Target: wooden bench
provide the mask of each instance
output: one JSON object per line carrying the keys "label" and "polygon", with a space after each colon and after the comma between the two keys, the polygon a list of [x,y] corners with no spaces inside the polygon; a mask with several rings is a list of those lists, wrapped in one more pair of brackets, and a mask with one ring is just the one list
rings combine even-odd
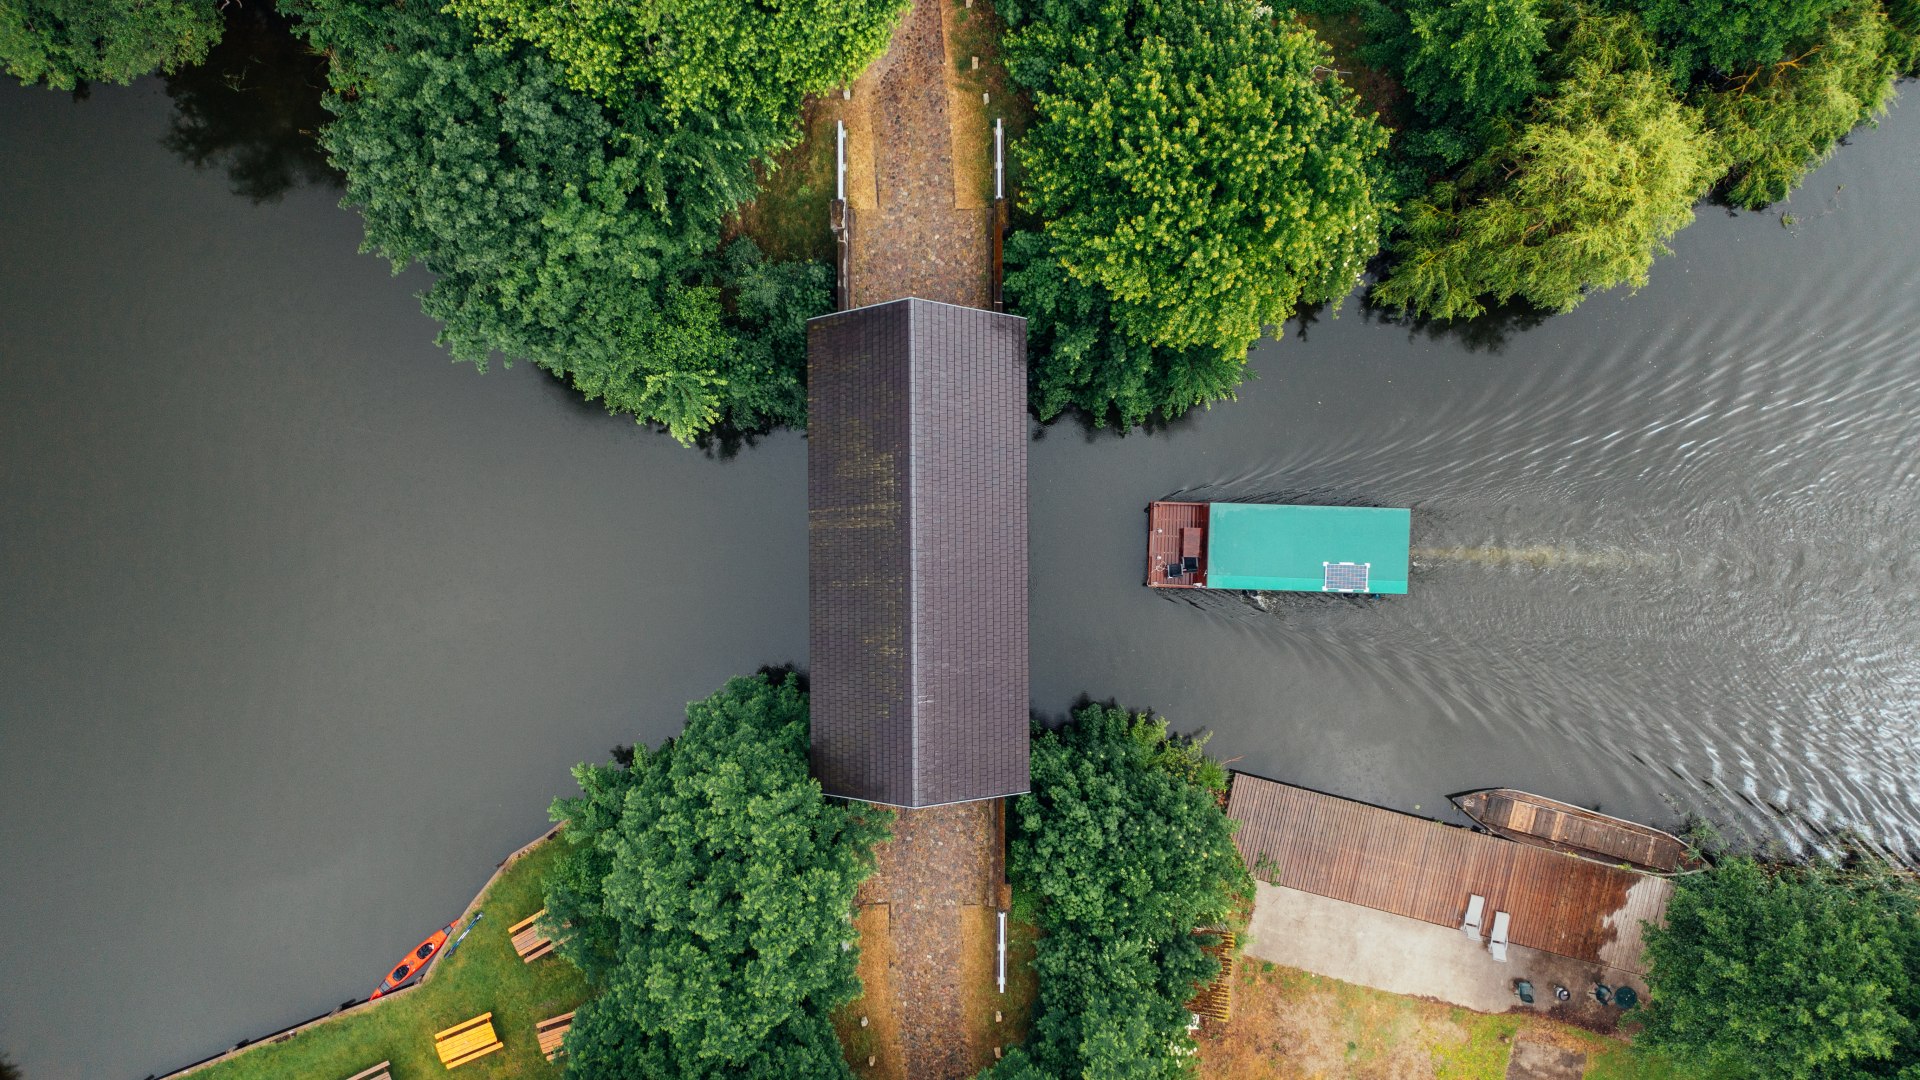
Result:
{"label": "wooden bench", "polygon": [[571,1025],[571,1021],[575,1014],[571,1011],[538,1023],[536,1027],[540,1050],[549,1061],[553,1061],[564,1052],[563,1040]]}
{"label": "wooden bench", "polygon": [[492,1013],[489,1012],[438,1033],[434,1036],[436,1052],[445,1067],[450,1070],[504,1048],[499,1040],[491,1022]]}
{"label": "wooden bench", "polygon": [[553,941],[541,935],[535,925],[538,920],[546,915],[546,908],[542,909],[510,927],[509,931],[514,949],[524,962],[530,962],[551,953],[555,947]]}
{"label": "wooden bench", "polygon": [[390,1067],[390,1061],[384,1061],[376,1065],[344,1079],[346,1080],[391,1080]]}

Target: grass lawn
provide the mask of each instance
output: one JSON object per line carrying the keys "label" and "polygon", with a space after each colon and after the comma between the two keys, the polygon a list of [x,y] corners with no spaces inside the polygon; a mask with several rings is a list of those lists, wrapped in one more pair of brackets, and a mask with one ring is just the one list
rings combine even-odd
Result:
{"label": "grass lawn", "polygon": [[265,1045],[193,1074],[194,1080],[284,1080],[291,1078],[339,1080],[381,1061],[391,1060],[394,1080],[423,1080],[448,1074],[435,1055],[432,1034],[490,1010],[504,1049],[459,1069],[461,1079],[559,1077],[562,1069],[538,1054],[535,1023],[572,1010],[590,996],[584,977],[568,962],[554,954],[525,964],[512,950],[507,927],[542,907],[543,880],[563,850],[561,843],[548,840],[510,867],[481,900],[485,916],[451,957],[445,958],[422,987],[311,1028],[282,1043]]}
{"label": "grass lawn", "polygon": [[834,243],[829,226],[828,206],[834,195],[835,124],[818,100],[809,100],[804,106],[800,122],[804,136],[799,143],[760,168],[760,189],[755,201],[741,208],[726,225],[727,236],[748,235],[773,261],[806,260],[832,263]]}
{"label": "grass lawn", "polygon": [[1662,1056],[1637,1052],[1627,1042],[1530,1014],[1491,1015],[1349,984],[1245,957],[1234,979],[1233,1021],[1223,1027],[1210,1026],[1199,1036],[1201,1080],[1251,1080],[1257,1078],[1366,1077],[1427,1078],[1434,1080],[1504,1080],[1514,1040],[1541,1042],[1587,1055],[1583,1080],[1738,1080],[1679,1068]]}

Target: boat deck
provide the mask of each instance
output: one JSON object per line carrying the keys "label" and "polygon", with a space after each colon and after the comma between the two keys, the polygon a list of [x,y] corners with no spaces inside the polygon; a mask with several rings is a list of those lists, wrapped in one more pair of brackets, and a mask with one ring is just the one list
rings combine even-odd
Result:
{"label": "boat deck", "polygon": [[[1156,502],[1149,504],[1149,544],[1147,574],[1147,586],[1158,588],[1205,588],[1207,565],[1205,534],[1208,518],[1208,504],[1196,502]],[[1194,560],[1194,569],[1186,569],[1186,559]],[[1169,566],[1177,569],[1174,574],[1168,575]]]}

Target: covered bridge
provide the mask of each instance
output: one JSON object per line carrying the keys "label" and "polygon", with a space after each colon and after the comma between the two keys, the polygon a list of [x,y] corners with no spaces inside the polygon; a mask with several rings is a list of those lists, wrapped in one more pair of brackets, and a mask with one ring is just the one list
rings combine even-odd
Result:
{"label": "covered bridge", "polygon": [[808,466],[812,763],[827,794],[898,806],[921,807],[1011,795],[1028,790],[1028,597],[1025,319],[998,313],[910,298],[821,316],[809,322]]}

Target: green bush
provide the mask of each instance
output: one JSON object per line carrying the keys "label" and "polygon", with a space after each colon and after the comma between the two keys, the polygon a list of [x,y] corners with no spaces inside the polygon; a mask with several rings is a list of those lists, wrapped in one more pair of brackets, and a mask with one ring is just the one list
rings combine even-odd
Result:
{"label": "green bush", "polygon": [[41,83],[53,88],[71,90],[80,83],[96,81],[124,84],[156,71],[169,73],[200,62],[221,35],[221,20],[214,0],[0,0],[0,65],[27,84]]}
{"label": "green bush", "polygon": [[1719,89],[1698,95],[1707,123],[1716,134],[1728,172],[1724,193],[1730,202],[1755,209],[1786,198],[1805,173],[1829,157],[1838,139],[1886,109],[1900,65],[1900,34],[1875,0],[1851,0],[1820,29],[1820,44],[1792,62],[1763,65]]}
{"label": "green bush", "polygon": [[1267,326],[1283,322],[1299,304],[1336,301],[1348,292],[1377,246],[1380,217],[1373,170],[1387,137],[1373,120],[1356,115],[1353,95],[1336,80],[1315,78],[1329,56],[1309,31],[1276,20],[1237,0],[1049,0],[1033,8],[1008,4],[1006,50],[1012,74],[1032,93],[1037,120],[1013,149],[1024,175],[1022,210],[1033,220],[1008,246],[1006,289],[1018,311],[1029,318],[1035,409],[1048,418],[1071,406],[1127,426],[1231,395],[1242,376],[1246,351]]}
{"label": "green bush", "polygon": [[568,855],[548,885],[547,906],[551,920],[566,927],[557,947],[591,979],[599,995],[580,1008],[567,1039],[570,1074],[605,1080],[738,1077],[795,1080],[850,1076],[828,1014],[859,993],[849,916],[856,886],[873,870],[872,845],[887,836],[888,813],[870,805],[826,800],[808,768],[808,705],[795,676],[734,678],[716,694],[688,707],[685,731],[656,750],[636,750],[630,764],[582,765],[573,770],[583,795],[555,802],[552,816],[567,823]]}
{"label": "green bush", "polygon": [[301,10],[303,30],[333,57],[334,92],[326,101],[337,117],[322,135],[334,163],[347,174],[347,199],[367,220],[367,245],[401,268],[415,261],[436,275],[422,308],[443,325],[440,338],[456,358],[484,366],[493,355],[534,361],[615,412],[662,425],[684,444],[722,426],[749,430],[804,422],[804,321],[831,307],[830,270],[813,264],[771,265],[744,239],[721,248],[722,221],[757,192],[756,161],[796,138],[797,98],[788,115],[747,114],[719,122],[677,123],[654,102],[637,99],[616,110],[569,88],[561,68],[528,44],[487,45],[461,20],[423,5],[317,0]]}
{"label": "green bush", "polygon": [[1872,1077],[1909,1079],[1920,1074],[1920,890],[1913,878],[1868,857],[1848,870],[1829,865],[1767,867],[1747,858],[1736,858],[1678,881],[1665,924],[1646,931],[1649,1000],[1641,1044],[1705,1068],[1787,1080],[1859,1080]]}
{"label": "green bush", "polygon": [[1440,182],[1405,210],[1402,233],[1390,245],[1396,259],[1391,276],[1372,291],[1375,303],[1440,319],[1481,315],[1487,297],[1503,303],[1516,298],[1546,310],[1571,310],[1588,291],[1644,282],[1653,258],[1668,238],[1693,219],[1692,205],[1718,174],[1712,142],[1695,112],[1685,107],[1653,65],[1653,50],[1631,16],[1603,15],[1576,9],[1568,37],[1555,59],[1563,67],[1552,90],[1457,178]]}
{"label": "green bush", "polygon": [[1165,721],[1096,704],[1079,710],[1061,732],[1036,730],[1032,748],[1032,792],[1016,799],[1008,872],[1023,901],[1035,903],[1041,935],[1036,944],[1038,1011],[1027,1044],[990,1073],[994,1080],[1034,1077],[1177,1077],[1190,1071],[1187,1000],[1219,970],[1193,930],[1228,924],[1253,888],[1221,805],[1227,782],[1224,769],[1204,756],[1199,743],[1168,736]]}

